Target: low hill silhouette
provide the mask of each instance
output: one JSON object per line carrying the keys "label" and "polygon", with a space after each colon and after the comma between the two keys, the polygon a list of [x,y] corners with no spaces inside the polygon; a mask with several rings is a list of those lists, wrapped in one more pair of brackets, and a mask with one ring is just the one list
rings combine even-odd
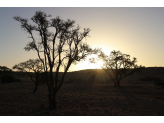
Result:
{"label": "low hill silhouette", "polygon": [[[67,73],[65,78],[65,82],[67,82],[71,80],[81,80],[86,81],[93,80],[89,77],[91,77],[91,75],[95,73],[96,75],[94,81],[109,82],[110,80],[110,79],[106,73],[101,69],[85,69],[87,70],[82,70],[70,72]],[[164,80],[164,67],[148,67],[146,68],[141,72],[137,74],[134,74],[130,76],[124,78],[123,81],[137,81],[141,79],[141,78],[150,77],[161,78],[159,79]],[[20,79],[22,81],[31,81],[30,77],[25,73],[21,72],[14,72],[13,76],[16,78]],[[61,71],[59,74],[59,77],[60,79],[63,73]],[[55,72],[54,75],[55,77]]]}

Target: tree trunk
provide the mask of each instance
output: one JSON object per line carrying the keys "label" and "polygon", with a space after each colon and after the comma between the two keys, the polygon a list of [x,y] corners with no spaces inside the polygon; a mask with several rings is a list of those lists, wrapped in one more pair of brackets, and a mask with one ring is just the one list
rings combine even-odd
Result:
{"label": "tree trunk", "polygon": [[53,74],[52,67],[50,67],[50,75],[49,73],[50,79],[50,88],[48,98],[49,96],[49,109],[54,110],[56,109],[56,93],[54,91],[54,87],[53,78]]}
{"label": "tree trunk", "polygon": [[118,82],[118,87],[120,87],[120,82]]}
{"label": "tree trunk", "polygon": [[120,83],[121,82],[118,81],[114,82],[114,87],[120,87]]}
{"label": "tree trunk", "polygon": [[39,84],[39,79],[38,81],[39,77],[39,73],[36,73],[36,77],[35,75],[36,79],[35,77],[36,81],[35,86],[33,93],[35,93]]}
{"label": "tree trunk", "polygon": [[36,82],[35,87],[33,93],[35,93],[37,89],[38,85],[38,82]]}
{"label": "tree trunk", "polygon": [[114,81],[114,87],[116,87],[116,83]]}
{"label": "tree trunk", "polygon": [[116,83],[116,87],[120,87],[120,82],[118,80]]}
{"label": "tree trunk", "polygon": [[52,94],[47,95],[49,96],[49,109],[54,110],[56,109],[56,95],[51,96]]}

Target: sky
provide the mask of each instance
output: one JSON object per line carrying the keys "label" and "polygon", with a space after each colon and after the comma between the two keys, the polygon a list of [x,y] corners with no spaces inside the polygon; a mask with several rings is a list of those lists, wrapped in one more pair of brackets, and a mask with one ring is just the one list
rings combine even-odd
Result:
{"label": "sky", "polygon": [[[91,32],[89,33],[90,37],[85,40],[92,48],[102,48],[106,55],[109,55],[112,50],[119,50],[123,53],[128,54],[132,57],[130,58],[136,57],[138,62],[137,63],[138,65],[142,65],[146,67],[153,67],[155,66],[160,67],[160,66],[164,67],[164,30],[164,8],[162,7],[125,7],[43,7],[0,7],[0,54],[1,58],[0,62],[0,66],[6,66],[12,68],[16,64],[23,62],[29,59],[34,59],[38,57],[35,51],[25,51],[24,48],[30,40],[28,33],[22,30],[19,23],[12,18],[17,15],[29,19],[35,14],[35,11],[39,10],[43,11],[48,14],[52,15],[52,17],[60,16],[64,20],[68,19],[75,20],[77,25],[78,25],[82,28],[90,28]],[[69,71],[76,71],[84,69],[99,69],[100,66],[92,64],[87,61],[84,61],[76,65],[71,65]]]}

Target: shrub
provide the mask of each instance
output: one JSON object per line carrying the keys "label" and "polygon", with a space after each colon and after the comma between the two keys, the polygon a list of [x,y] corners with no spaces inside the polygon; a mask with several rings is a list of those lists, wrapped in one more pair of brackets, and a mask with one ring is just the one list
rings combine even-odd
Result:
{"label": "shrub", "polygon": [[1,81],[3,82],[1,83],[6,83],[15,82],[15,78],[11,75],[5,75],[7,76],[2,76]]}
{"label": "shrub", "polygon": [[18,82],[22,82],[21,81],[20,79],[15,79],[14,76],[10,75],[6,75],[5,77],[4,75],[1,79],[1,82],[4,83]]}

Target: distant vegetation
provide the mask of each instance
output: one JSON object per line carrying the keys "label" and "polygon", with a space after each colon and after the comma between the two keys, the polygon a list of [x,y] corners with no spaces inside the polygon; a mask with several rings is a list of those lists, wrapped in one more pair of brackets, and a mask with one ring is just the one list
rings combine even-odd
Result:
{"label": "distant vegetation", "polygon": [[8,76],[4,76],[1,78],[1,82],[4,83],[19,82],[22,80],[14,78],[14,76],[10,75],[6,75]]}
{"label": "distant vegetation", "polygon": [[6,83],[15,82],[19,82],[22,80],[14,78],[12,74],[13,72],[13,71],[5,66],[0,66],[0,79],[3,84]]}

